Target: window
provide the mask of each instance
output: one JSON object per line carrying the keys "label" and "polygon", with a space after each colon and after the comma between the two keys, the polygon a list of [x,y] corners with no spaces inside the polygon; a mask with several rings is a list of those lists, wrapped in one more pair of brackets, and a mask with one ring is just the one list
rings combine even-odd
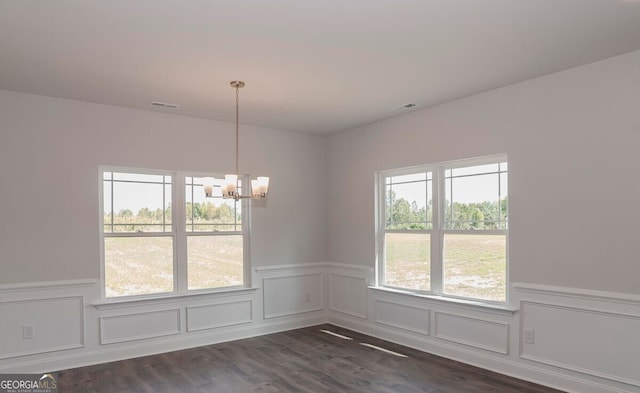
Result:
{"label": "window", "polygon": [[[246,219],[241,202],[221,198],[220,185],[214,186],[214,198],[205,198],[202,179],[193,175],[173,172],[115,169],[102,171],[102,245],[103,297],[108,298],[139,296],[155,296],[209,289],[246,286],[247,282],[246,246],[248,241]],[[173,206],[183,206],[177,209]]]}
{"label": "window", "polygon": [[385,177],[385,226],[384,230],[385,260],[385,285],[428,291],[431,287],[430,279],[431,273],[431,235],[433,227],[432,201],[433,177],[432,171],[424,171],[416,173]]}
{"label": "window", "polygon": [[[213,198],[205,198],[202,178],[186,177],[185,191],[186,197],[186,229],[188,285],[189,290],[243,285],[244,274],[243,253],[242,208],[241,203],[232,199],[222,199],[221,187],[214,187]],[[242,187],[238,190],[242,194]]]}
{"label": "window", "polygon": [[378,209],[379,215],[378,224],[378,285],[447,296],[494,302],[505,302],[507,285],[508,195],[508,168],[505,156],[451,162],[427,166],[381,172],[378,176]]}

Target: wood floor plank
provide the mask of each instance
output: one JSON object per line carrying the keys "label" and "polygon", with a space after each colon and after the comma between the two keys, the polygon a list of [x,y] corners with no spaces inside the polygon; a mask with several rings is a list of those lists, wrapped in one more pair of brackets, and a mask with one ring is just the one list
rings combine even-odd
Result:
{"label": "wood floor plank", "polygon": [[[321,393],[325,392],[414,393],[555,393],[559,391],[502,375],[357,333],[330,325],[323,325],[196,348],[57,372],[59,393],[87,393],[134,392],[151,393],[178,392],[182,393],[291,392]],[[351,338],[350,340],[326,333],[323,329]]]}

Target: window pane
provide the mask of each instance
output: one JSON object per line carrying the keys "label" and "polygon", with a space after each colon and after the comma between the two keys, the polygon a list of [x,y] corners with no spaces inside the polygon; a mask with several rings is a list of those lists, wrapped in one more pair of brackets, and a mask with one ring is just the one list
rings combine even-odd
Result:
{"label": "window pane", "polygon": [[146,174],[128,173],[121,173],[113,172],[113,179],[116,181],[121,181],[144,182],[157,183],[162,184],[163,180],[168,183],[171,183],[171,176],[155,175]]}
{"label": "window pane", "polygon": [[193,213],[192,208],[193,204],[192,193],[192,186],[188,182],[189,177],[186,178],[187,183],[185,187],[185,214],[186,230],[191,232],[191,226],[193,223]]}
{"label": "window pane", "polygon": [[385,236],[385,285],[421,290],[430,290],[430,234],[406,233],[387,233]]}
{"label": "window pane", "polygon": [[242,235],[223,236],[188,236],[187,240],[188,258],[188,290],[243,285],[243,244]]}
{"label": "window pane", "polygon": [[236,230],[240,231],[241,230],[242,216],[242,203],[239,201],[235,201],[235,214],[236,226]]}
{"label": "window pane", "polygon": [[428,211],[431,205],[431,181],[420,181],[416,182],[397,184],[391,184],[386,187],[386,229],[428,229],[427,224],[427,218],[431,219],[431,212]]}
{"label": "window pane", "polygon": [[210,232],[214,231],[227,232],[241,232],[241,225],[225,224],[198,224],[193,226],[193,231],[189,230],[191,232]]}
{"label": "window pane", "polygon": [[128,296],[169,292],[173,292],[173,239],[169,237],[127,237],[125,238],[105,238],[105,289],[106,297]]}
{"label": "window pane", "polygon": [[451,295],[497,301],[506,301],[506,235],[444,234],[444,292]]}
{"label": "window pane", "polygon": [[467,175],[473,175],[487,173],[493,173],[498,171],[498,163],[492,164],[484,165],[455,168],[452,169],[451,174],[453,177]]}
{"label": "window pane", "polygon": [[117,223],[113,225],[113,233],[154,233],[163,232],[163,225],[143,224],[119,224]]}
{"label": "window pane", "polygon": [[[502,229],[506,226],[502,222],[500,197],[506,194],[506,183],[507,173],[493,173],[491,174],[478,174],[447,178],[445,182],[445,193],[446,197],[445,206],[445,229],[467,230],[472,229]],[[468,173],[477,172],[482,172],[489,167],[497,170],[498,164],[480,166],[460,169],[469,169]]]}
{"label": "window pane", "polygon": [[201,231],[241,231],[241,203],[231,199],[223,199],[222,197],[220,185],[216,183],[213,188],[213,197],[205,197],[205,195],[202,178],[194,177],[192,182],[186,182],[186,228],[187,232]]}
{"label": "window pane", "polygon": [[426,180],[426,174],[427,173],[423,172],[422,173],[418,173],[406,175],[398,176],[393,176],[388,178],[388,183],[398,183],[407,182],[422,181]]}
{"label": "window pane", "polygon": [[[143,175],[129,173],[125,174],[114,173],[114,178],[123,177],[128,181],[121,181],[105,182],[105,191],[102,195],[106,205],[109,199],[105,194],[109,189],[106,184],[111,183],[113,195],[111,202],[114,214],[113,221],[116,226],[113,231],[120,232],[166,232],[171,231],[171,186],[162,183],[162,179],[168,182],[171,180],[169,176]],[[147,183],[148,179],[159,180],[161,183]]]}
{"label": "window pane", "polygon": [[[104,181],[103,184],[103,224],[107,225],[111,224],[111,213],[112,209],[111,198],[111,181]],[[106,228],[104,232],[107,232]]]}
{"label": "window pane", "polygon": [[[172,217],[171,210],[172,192],[171,185],[166,183],[165,187],[164,202],[164,220],[165,220],[164,224],[168,226],[163,230],[171,232],[171,229]],[[156,220],[160,220],[162,213],[157,209],[155,213],[156,215]],[[168,178],[167,181],[171,181]]]}
{"label": "window pane", "polygon": [[[499,229],[508,229],[507,223],[508,219],[508,177],[507,173],[501,173],[500,176],[500,225]],[[506,165],[504,162],[501,166]]]}
{"label": "window pane", "polygon": [[498,174],[485,174],[483,175],[479,175],[455,178],[451,179],[453,190],[453,202],[468,204],[471,203],[481,203],[485,201],[495,202],[498,198]]}
{"label": "window pane", "polygon": [[232,199],[226,199],[221,202],[218,208],[220,212],[219,213],[219,220],[215,223],[226,224],[232,224],[236,223],[236,217],[240,208],[240,203]]}

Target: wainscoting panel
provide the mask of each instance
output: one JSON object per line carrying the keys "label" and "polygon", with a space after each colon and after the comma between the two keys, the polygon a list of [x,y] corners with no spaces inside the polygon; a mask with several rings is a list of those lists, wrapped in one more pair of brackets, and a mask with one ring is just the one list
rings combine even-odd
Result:
{"label": "wainscoting panel", "polygon": [[[362,266],[331,263],[312,263],[254,268],[256,287],[251,289],[109,305],[100,304],[99,288],[95,280],[0,285],[0,373],[33,373],[70,368],[249,337],[328,322],[453,359],[571,392],[590,393],[640,393],[640,295],[613,293],[575,288],[554,287],[525,283],[514,283],[510,294],[511,306],[500,308],[428,296],[420,296],[367,286],[375,282],[372,270]],[[33,326],[33,339],[23,339],[24,326]]]}
{"label": "wainscoting panel", "polygon": [[499,322],[442,312],[435,312],[435,335],[437,338],[485,350],[502,354],[508,354],[509,327],[507,323]]}
{"label": "wainscoting panel", "polygon": [[101,344],[108,344],[152,338],[157,337],[178,334],[180,333],[180,309],[171,309],[167,310],[153,311],[148,312],[100,317],[100,330]]}
{"label": "wainscoting panel", "polygon": [[252,322],[252,300],[243,300],[241,301],[230,302],[215,304],[192,306],[186,308],[187,314],[187,331],[191,332],[200,330],[211,329],[242,324],[248,323]]}
{"label": "wainscoting panel", "polygon": [[275,277],[269,277],[263,278],[263,290],[264,302],[263,309],[264,319],[286,316],[315,311],[320,311],[324,309],[323,295],[323,273],[299,274]]}
{"label": "wainscoting panel", "polygon": [[[0,303],[0,355],[1,359],[84,347],[84,298],[80,296],[21,300]],[[28,338],[30,331],[32,338]]]}
{"label": "wainscoting panel", "polygon": [[330,306],[331,310],[363,319],[367,319],[367,282],[365,277],[339,273],[330,273]]}
{"label": "wainscoting panel", "polygon": [[430,317],[430,310],[427,308],[419,307],[376,299],[375,302],[375,319],[376,323],[417,333],[429,335]]}
{"label": "wainscoting panel", "polygon": [[574,307],[529,301],[521,301],[521,335],[526,338],[526,332],[533,338],[527,342],[523,339],[521,350],[521,357],[533,361],[636,386],[640,385],[640,315],[624,314],[589,308]]}

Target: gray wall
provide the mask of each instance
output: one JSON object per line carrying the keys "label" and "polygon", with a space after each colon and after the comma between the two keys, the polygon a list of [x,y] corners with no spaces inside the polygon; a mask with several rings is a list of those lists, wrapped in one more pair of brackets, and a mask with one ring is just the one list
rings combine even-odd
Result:
{"label": "gray wall", "polygon": [[[474,96],[326,137],[306,135],[256,127],[241,127],[242,172],[271,175],[271,193],[267,207],[256,206],[253,211],[252,259],[255,266],[327,261],[374,267],[374,171],[507,152],[510,165],[510,282],[525,282],[640,294],[637,246],[640,188],[638,177],[640,134],[640,52],[633,53]],[[233,124],[10,92],[0,92],[0,284],[98,277],[98,165],[108,165],[222,172],[233,170]]]}
{"label": "gray wall", "polygon": [[640,205],[640,51],[484,93],[330,136],[328,148],[329,204],[328,235],[328,259],[333,262],[374,266],[374,171],[501,153],[508,153],[510,176],[509,192],[510,212],[510,281],[640,294],[638,253]]}
{"label": "gray wall", "polygon": [[[181,170],[225,172],[234,170],[234,124],[18,93],[0,90],[0,284],[93,278],[99,278],[98,165],[104,165]],[[254,266],[261,266],[325,261],[326,244],[326,203],[320,191],[325,188],[326,138],[257,127],[241,126],[241,172],[271,177],[271,194],[265,208],[261,203],[253,209],[251,253]]]}
{"label": "gray wall", "polygon": [[[451,358],[570,391],[595,392],[638,392],[637,345],[640,267],[637,242],[640,193],[638,170],[640,166],[640,51],[482,94],[327,137],[312,136],[255,127],[241,127],[242,171],[271,176],[271,191],[267,206],[254,207],[251,247],[254,269],[255,290],[160,300],[141,304],[99,304],[98,207],[98,165],[103,165],[225,172],[233,169],[233,124],[9,92],[0,90],[0,309],[0,371],[35,372],[97,363],[330,322]],[[524,283],[512,290],[511,305],[519,311],[492,309],[368,288],[374,263],[374,171],[507,152],[510,166],[510,281]],[[34,326],[35,339],[22,340],[22,326]],[[523,342],[524,330],[535,330],[535,344]]]}

